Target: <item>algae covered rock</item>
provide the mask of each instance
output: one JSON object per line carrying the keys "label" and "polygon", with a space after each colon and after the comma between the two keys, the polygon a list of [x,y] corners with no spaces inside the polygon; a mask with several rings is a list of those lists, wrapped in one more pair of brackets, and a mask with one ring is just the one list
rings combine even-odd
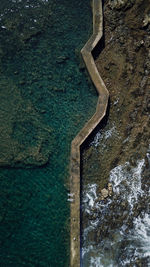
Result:
{"label": "algae covered rock", "polygon": [[41,121],[39,114],[35,110],[31,102],[23,99],[18,89],[10,82],[8,87],[5,80],[1,84],[0,99],[1,97],[0,114],[0,166],[22,166],[32,166],[36,165],[40,166],[47,163],[48,160],[52,151],[52,143],[54,142],[54,138],[52,129],[48,126],[44,125]]}
{"label": "algae covered rock", "polygon": [[109,3],[112,8],[119,9],[123,9],[121,8],[126,9],[132,7],[132,6],[135,2],[135,0],[110,0]]}

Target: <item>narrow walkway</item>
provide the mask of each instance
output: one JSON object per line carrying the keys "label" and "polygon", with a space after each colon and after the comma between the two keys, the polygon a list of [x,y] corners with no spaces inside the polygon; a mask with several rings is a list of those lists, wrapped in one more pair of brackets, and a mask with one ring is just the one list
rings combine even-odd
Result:
{"label": "narrow walkway", "polygon": [[70,244],[70,250],[71,255],[70,266],[73,267],[79,267],[80,265],[80,204],[80,148],[83,143],[86,139],[100,122],[102,120],[106,113],[109,95],[108,91],[98,71],[93,58],[92,53],[93,50],[102,37],[103,33],[103,23],[102,4],[102,0],[93,0],[93,33],[92,35],[81,51],[83,58],[90,76],[96,88],[99,95],[98,100],[96,111],[92,118],[88,121],[84,127],[74,139],[71,146],[70,172],[70,191],[72,199],[71,208],[71,220],[70,239],[71,237]]}

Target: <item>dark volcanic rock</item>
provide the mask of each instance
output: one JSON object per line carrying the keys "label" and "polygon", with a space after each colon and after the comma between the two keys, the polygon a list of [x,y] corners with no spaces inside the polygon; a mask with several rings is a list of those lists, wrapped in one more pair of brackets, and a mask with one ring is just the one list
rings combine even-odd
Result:
{"label": "dark volcanic rock", "polygon": [[[135,162],[137,159],[136,153],[138,150],[139,158],[144,158],[149,145],[149,111],[150,107],[149,90],[149,72],[150,74],[149,57],[150,31],[149,27],[143,27],[143,19],[149,14],[150,10],[147,0],[123,1],[115,0],[117,1],[106,1],[104,5],[104,28],[105,40],[103,44],[104,49],[98,48],[101,52],[96,61],[97,67],[107,87],[110,94],[110,107],[107,125],[100,125],[101,136],[99,144],[95,149],[90,146],[85,150],[83,157],[85,159],[84,164],[83,177],[85,172],[86,182],[90,181],[91,174],[90,167],[93,163],[93,167],[96,165],[100,167],[93,169],[93,179],[99,182],[101,190],[108,183],[109,173],[112,168],[129,160],[135,158]],[[115,130],[109,138],[105,138],[105,131],[111,131],[111,128]],[[91,151],[90,158],[88,158],[89,149]]]}
{"label": "dark volcanic rock", "polygon": [[[115,247],[116,237],[119,233],[119,229],[123,229],[125,240],[120,242],[121,246],[118,250],[120,254],[114,253],[110,260],[113,260],[116,254],[117,262],[114,266],[148,266],[148,258],[142,256],[139,258],[129,257],[127,249],[129,240],[126,239],[126,235],[131,235],[135,222],[135,218],[141,218],[149,209],[149,197],[148,193],[150,186],[150,175],[149,140],[150,132],[149,121],[150,99],[149,89],[150,87],[149,77],[150,69],[150,53],[149,49],[150,43],[150,29],[149,22],[150,6],[147,0],[135,0],[131,1],[123,0],[106,0],[104,3],[104,33],[103,48],[99,47],[100,54],[95,61],[100,74],[110,94],[110,102],[109,111],[106,118],[106,122],[101,124],[97,130],[89,140],[83,152],[82,157],[83,161],[82,176],[83,185],[92,184],[96,184],[100,192],[108,184],[110,177],[110,172],[113,168],[129,163],[127,173],[116,173],[116,180],[123,176],[127,179],[120,184],[120,190],[118,194],[113,193],[112,198],[100,199],[96,202],[95,206],[99,204],[100,206],[95,213],[97,220],[95,230],[97,233],[97,238],[96,245],[100,251],[99,247],[105,252],[103,248],[108,239],[111,244],[110,251]],[[143,160],[144,163],[140,177],[142,193],[138,192],[137,202],[133,203],[133,208],[124,197],[130,188],[125,182],[133,179],[127,174],[132,173],[131,169],[136,168],[138,160]],[[130,265],[125,265],[123,260],[129,258]],[[87,226],[84,211],[83,212],[85,221],[84,230]],[[134,178],[138,175],[138,170]]]}

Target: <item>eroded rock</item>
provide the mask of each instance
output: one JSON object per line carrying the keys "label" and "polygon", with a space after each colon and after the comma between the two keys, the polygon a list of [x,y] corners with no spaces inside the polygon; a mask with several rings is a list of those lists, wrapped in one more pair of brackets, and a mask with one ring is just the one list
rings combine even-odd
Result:
{"label": "eroded rock", "polygon": [[101,190],[101,200],[102,200],[108,197],[109,195],[109,194],[108,190],[104,188],[104,189]]}
{"label": "eroded rock", "polygon": [[113,192],[112,185],[111,183],[108,183],[107,188],[103,188],[100,192],[101,193],[100,200],[103,200],[107,198],[107,197],[111,197]]}

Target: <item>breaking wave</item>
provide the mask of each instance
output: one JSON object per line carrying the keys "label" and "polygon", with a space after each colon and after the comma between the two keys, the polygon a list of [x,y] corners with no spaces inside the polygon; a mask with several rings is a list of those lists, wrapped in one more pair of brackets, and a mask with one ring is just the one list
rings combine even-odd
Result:
{"label": "breaking wave", "polygon": [[[145,166],[145,160],[143,159],[138,161],[135,167],[131,167],[129,162],[118,166],[111,170],[109,181],[113,186],[113,197],[104,201],[100,200],[98,193],[98,185],[94,183],[89,184],[83,189],[82,208],[85,217],[87,216],[88,219],[83,230],[82,259],[82,266],[86,267],[116,267],[141,266],[150,267],[150,227],[149,200],[150,195],[148,190],[145,192],[142,186],[142,173]],[[114,226],[115,218],[119,218],[122,223],[119,223],[119,228],[116,221],[116,226]],[[119,213],[123,214],[122,217],[116,217],[117,209]],[[102,236],[102,232],[106,225],[106,234]],[[150,160],[150,154],[147,152],[147,159]],[[111,223],[114,219],[114,224]]]}

